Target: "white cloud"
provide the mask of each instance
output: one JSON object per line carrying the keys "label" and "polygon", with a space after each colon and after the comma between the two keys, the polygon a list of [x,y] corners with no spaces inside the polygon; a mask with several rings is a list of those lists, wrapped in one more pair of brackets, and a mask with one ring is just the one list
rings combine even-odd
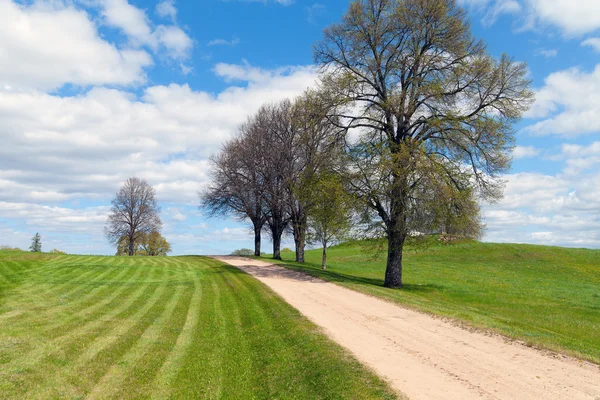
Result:
{"label": "white cloud", "polygon": [[543,24],[553,25],[561,28],[564,33],[568,35],[579,35],[595,31],[600,28],[600,2],[596,0],[527,0],[532,16],[538,21]]}
{"label": "white cloud", "polygon": [[591,47],[594,51],[599,52],[600,52],[600,38],[596,37],[592,38],[589,38],[583,41],[581,44],[583,46]]}
{"label": "white cloud", "polygon": [[600,27],[600,2],[596,0],[458,0],[460,4],[484,15],[482,21],[485,25],[493,24],[501,14],[514,14],[522,28],[526,29],[541,26],[557,27],[567,36],[578,36],[597,31]]}
{"label": "white cloud", "polygon": [[163,18],[170,18],[175,23],[177,15],[177,10],[174,4],[174,0],[165,0],[158,3],[155,10],[158,15]]}
{"label": "white cloud", "polygon": [[556,49],[540,49],[536,51],[536,54],[540,55],[547,58],[553,58],[557,56],[558,54],[558,50]]}
{"label": "white cloud", "polygon": [[592,72],[585,72],[578,68],[574,68],[553,73],[546,78],[544,86],[536,92],[536,101],[531,110],[525,115],[529,118],[541,118],[542,120],[526,128],[525,131],[537,135],[559,135],[571,137],[592,133],[600,132],[600,65],[597,65]]}
{"label": "white cloud", "polygon": [[513,155],[515,159],[531,158],[539,155],[539,149],[529,146],[516,146],[513,152]]}
{"label": "white cloud", "polygon": [[[145,89],[140,99],[122,90],[95,88],[81,95],[69,97],[40,93],[0,92],[0,130],[3,140],[0,152],[0,201],[28,201],[45,203],[77,199],[104,199],[115,191],[126,177],[135,175],[147,178],[157,189],[163,201],[185,202],[197,202],[196,193],[207,179],[207,156],[218,150],[223,142],[232,135],[238,124],[242,122],[264,102],[273,101],[298,95],[316,80],[316,72],[311,68],[283,68],[277,71],[261,70],[248,65],[238,66],[230,65],[225,69],[239,72],[240,77],[249,79],[243,86],[231,86],[217,95],[192,89],[186,85],[153,86]],[[260,79],[254,77],[252,71],[260,71]]]}
{"label": "white cloud", "polygon": [[239,44],[240,43],[240,39],[236,37],[235,37],[230,40],[222,39],[216,39],[212,40],[207,43],[208,46],[235,46]]}
{"label": "white cloud", "polygon": [[508,183],[505,192],[505,198],[497,204],[483,207],[487,230],[485,240],[588,247],[600,247],[600,217],[598,213],[600,206],[600,175],[593,172],[578,175],[576,180],[566,174],[561,174],[553,176],[534,173],[519,173],[507,176]]}
{"label": "white cloud", "polygon": [[154,34],[158,41],[166,50],[170,57],[179,60],[188,58],[190,50],[193,46],[193,41],[181,28],[174,26],[159,25],[155,30]]}
{"label": "white cloud", "polygon": [[[171,58],[178,59],[182,59],[187,58],[193,45],[193,40],[179,27],[175,25],[159,25],[153,29],[145,11],[138,8],[132,5],[126,0],[101,0],[101,12],[107,25],[120,29],[126,35],[130,45],[136,47],[147,46],[156,52],[163,48]],[[157,6],[157,12],[167,12],[172,14],[176,9],[171,1],[167,7],[163,2]]]}
{"label": "white cloud", "polygon": [[140,50],[119,50],[113,45],[101,39],[94,24],[85,12],[69,6],[51,6],[44,3],[35,3],[29,6],[15,4],[11,1],[0,1],[0,90],[33,89],[51,90],[56,89],[67,83],[84,86],[91,85],[127,85],[143,83],[146,79],[143,68],[153,64],[150,55]]}

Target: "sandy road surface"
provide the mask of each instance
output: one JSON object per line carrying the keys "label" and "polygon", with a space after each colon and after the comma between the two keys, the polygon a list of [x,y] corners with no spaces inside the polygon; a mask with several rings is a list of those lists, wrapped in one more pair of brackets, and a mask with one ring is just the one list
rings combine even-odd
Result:
{"label": "sandy road surface", "polygon": [[412,399],[587,399],[600,400],[600,367],[563,356],[553,356],[506,340],[499,336],[489,336],[468,331],[452,324],[306,275],[264,262],[236,257],[216,257],[243,270],[263,282],[316,324],[322,327],[331,338],[349,350],[360,360],[390,382],[392,386]]}

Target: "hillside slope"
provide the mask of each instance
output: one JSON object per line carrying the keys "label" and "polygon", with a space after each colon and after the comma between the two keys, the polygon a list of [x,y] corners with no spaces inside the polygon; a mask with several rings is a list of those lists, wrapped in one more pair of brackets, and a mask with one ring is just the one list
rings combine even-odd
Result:
{"label": "hillside slope", "polygon": [[328,271],[320,270],[321,249],[307,251],[307,265],[293,264],[293,253],[282,253],[287,265],[292,268],[299,268],[311,274],[359,291],[386,299],[420,310],[464,322],[471,326],[487,329],[549,349],[568,353],[600,364],[600,250],[593,250],[511,244],[496,244],[471,242],[449,245],[436,244],[427,248],[409,248],[404,254],[404,289],[392,290],[382,287],[385,267],[385,250],[379,250],[370,242],[354,242],[332,247],[328,254]]}

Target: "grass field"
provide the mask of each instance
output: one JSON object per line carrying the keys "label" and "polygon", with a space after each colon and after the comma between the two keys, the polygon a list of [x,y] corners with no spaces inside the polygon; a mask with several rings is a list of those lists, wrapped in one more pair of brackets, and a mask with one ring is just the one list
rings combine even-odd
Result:
{"label": "grass field", "polygon": [[396,398],[386,385],[326,337],[314,326],[262,284],[238,270],[211,259],[196,257],[144,258],[38,255],[20,252],[0,251],[0,398],[60,399],[91,398],[130,398],[289,399],[341,399]]}
{"label": "grass field", "polygon": [[527,245],[506,244],[466,243],[450,245],[437,244],[430,248],[405,251],[404,266],[405,289],[393,290],[382,287],[385,267],[385,251],[377,254],[374,248],[356,242],[333,247],[328,253],[328,271],[320,270],[321,249],[306,252],[307,264],[299,266],[292,262],[294,253],[281,253],[288,266],[302,269],[313,275],[365,293],[391,300],[420,310],[466,322],[472,326],[492,330],[537,346],[568,353],[600,364],[600,250],[572,249]]}

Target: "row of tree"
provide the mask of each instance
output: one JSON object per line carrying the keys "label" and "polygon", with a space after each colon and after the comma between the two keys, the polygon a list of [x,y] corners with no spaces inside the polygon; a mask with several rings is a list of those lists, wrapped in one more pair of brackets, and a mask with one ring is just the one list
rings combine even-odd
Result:
{"label": "row of tree", "polygon": [[[344,214],[346,204],[350,204],[356,221],[353,227],[387,238],[388,248],[385,287],[402,287],[402,253],[406,238],[414,233],[453,232],[475,236],[480,233],[479,200],[494,201],[502,197],[503,182],[498,177],[509,168],[514,139],[513,125],[533,101],[526,65],[502,55],[498,60],[487,53],[484,43],[472,36],[466,13],[454,0],[358,0],[353,2],[343,20],[325,29],[323,39],[315,45],[315,57],[321,72],[318,88],[294,100],[265,105],[240,128],[235,138],[225,144],[222,152],[213,158],[213,183],[202,195],[202,204],[215,215],[232,214],[252,222],[255,234],[255,254],[260,255],[260,234],[265,225],[273,240],[273,256],[278,259],[282,234],[289,228],[294,236],[297,261],[303,262],[309,221],[317,233],[334,225],[332,217]],[[344,226],[344,217],[336,221]]]}

